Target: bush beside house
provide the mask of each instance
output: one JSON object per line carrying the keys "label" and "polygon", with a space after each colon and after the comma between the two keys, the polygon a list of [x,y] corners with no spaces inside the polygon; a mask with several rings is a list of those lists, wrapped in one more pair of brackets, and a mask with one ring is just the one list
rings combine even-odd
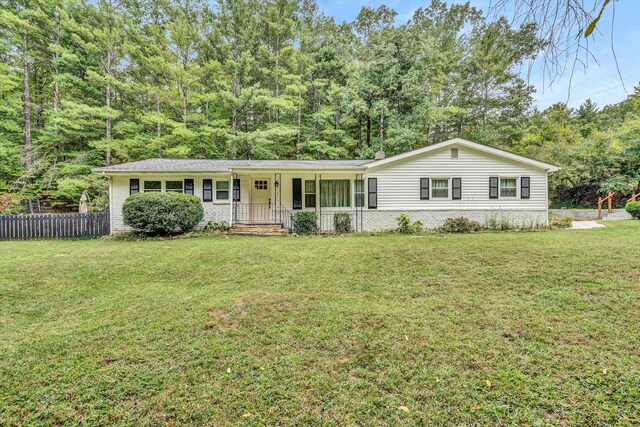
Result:
{"label": "bush beside house", "polygon": [[296,234],[303,235],[314,234],[318,232],[317,216],[315,212],[309,211],[305,211],[301,212],[297,212],[292,215],[292,222],[293,230]]}
{"label": "bush beside house", "polygon": [[204,215],[203,208],[198,197],[180,193],[164,192],[166,193],[155,192],[151,193],[137,193],[128,197],[123,204],[123,218],[125,225],[130,226],[135,230],[148,234],[170,234],[180,232],[187,232],[193,230],[202,219]]}
{"label": "bush beside house", "polygon": [[353,231],[351,213],[339,211],[341,212],[334,213],[333,219],[333,223],[335,232],[339,234],[351,233]]}
{"label": "bush beside house", "polygon": [[436,229],[436,231],[444,233],[465,233],[478,232],[484,229],[483,225],[476,221],[471,220],[464,217],[459,217],[457,218],[448,218],[441,226]]}

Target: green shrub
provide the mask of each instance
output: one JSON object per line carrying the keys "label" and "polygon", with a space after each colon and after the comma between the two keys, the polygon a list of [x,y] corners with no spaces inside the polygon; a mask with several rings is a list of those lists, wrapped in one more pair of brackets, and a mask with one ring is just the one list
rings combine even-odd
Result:
{"label": "green shrub", "polygon": [[487,220],[485,226],[487,229],[497,231],[504,231],[513,230],[515,227],[509,220],[508,218],[501,215],[499,217],[495,214],[491,214]]}
{"label": "green shrub", "polygon": [[396,218],[397,223],[399,227],[395,230],[401,234],[416,234],[422,232],[424,228],[423,224],[419,221],[411,222],[410,218],[406,214],[402,214]]}
{"label": "green shrub", "polygon": [[484,227],[480,223],[476,221],[470,220],[464,217],[459,217],[457,218],[448,218],[441,226],[436,229],[436,231],[444,233],[468,233],[481,231]]}
{"label": "green shrub", "polygon": [[625,207],[625,209],[629,214],[635,218],[640,219],[640,201],[637,201],[633,202],[628,202]]}
{"label": "green shrub", "polygon": [[335,232],[339,234],[350,233],[353,231],[352,226],[352,222],[351,215],[347,212],[336,212],[333,217],[333,221],[334,227]]}
{"label": "green shrub", "polygon": [[123,204],[123,222],[135,230],[154,235],[158,234],[163,235],[180,232],[187,232],[193,230],[202,219],[204,215],[203,207],[198,197],[180,193],[166,193],[155,192],[151,193],[137,193],[128,197]]}
{"label": "green shrub", "polygon": [[563,229],[570,228],[572,225],[573,219],[570,217],[551,215],[549,221],[549,228],[554,228]]}
{"label": "green shrub", "polygon": [[292,219],[293,231],[297,234],[301,235],[314,234],[318,232],[317,223],[317,216],[315,212],[311,211],[301,211],[296,213],[292,215]]}
{"label": "green shrub", "polygon": [[211,221],[207,223],[207,224],[203,229],[202,231],[207,232],[228,232],[231,228],[228,222],[224,221],[218,222],[213,222]]}

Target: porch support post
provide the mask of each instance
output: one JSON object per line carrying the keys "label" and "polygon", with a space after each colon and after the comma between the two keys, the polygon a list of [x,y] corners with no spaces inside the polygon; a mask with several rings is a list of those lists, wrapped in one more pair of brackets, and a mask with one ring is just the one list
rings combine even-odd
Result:
{"label": "porch support post", "polygon": [[321,190],[322,174],[319,174],[319,184],[317,188],[319,204],[319,231],[322,231],[322,195]]}
{"label": "porch support post", "polygon": [[[233,221],[234,215],[233,217],[234,209],[234,193],[233,189],[234,177],[232,170],[233,169],[229,169],[230,176],[230,180],[229,185],[231,192],[230,190],[229,204],[230,202],[229,209],[229,223],[231,227],[233,225]],[[213,187],[211,191],[214,191]]]}

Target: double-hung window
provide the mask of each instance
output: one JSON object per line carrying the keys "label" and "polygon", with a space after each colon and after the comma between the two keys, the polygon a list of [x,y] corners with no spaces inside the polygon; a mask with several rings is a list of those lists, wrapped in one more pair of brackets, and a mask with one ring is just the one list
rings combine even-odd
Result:
{"label": "double-hung window", "polygon": [[350,180],[322,180],[320,183],[320,189],[321,207],[350,207]]}
{"label": "double-hung window", "polygon": [[433,178],[435,179],[431,179],[432,198],[449,198],[449,179],[437,179]]}
{"label": "double-hung window", "polygon": [[517,178],[500,178],[500,197],[502,198],[517,197]]}
{"label": "double-hung window", "polygon": [[165,184],[165,191],[168,192],[175,192],[182,193],[183,191],[183,181],[166,181]]}
{"label": "double-hung window", "polygon": [[219,200],[228,200],[229,198],[229,181],[225,180],[223,181],[216,181],[216,199]]}
{"label": "double-hung window", "polygon": [[161,190],[161,181],[144,181],[144,192],[160,192]]}
{"label": "double-hung window", "polygon": [[305,180],[304,190],[305,194],[305,208],[316,208],[316,180]]}

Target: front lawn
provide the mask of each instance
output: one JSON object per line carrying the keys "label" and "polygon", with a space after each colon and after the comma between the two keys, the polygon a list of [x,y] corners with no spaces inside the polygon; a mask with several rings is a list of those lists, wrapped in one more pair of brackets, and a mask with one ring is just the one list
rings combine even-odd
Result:
{"label": "front lawn", "polygon": [[273,238],[245,237],[132,242],[98,240],[82,241],[0,242],[0,425],[187,425],[272,424],[341,425],[612,425],[637,425],[640,414],[640,221],[619,221],[605,229],[448,235],[317,238]]}

